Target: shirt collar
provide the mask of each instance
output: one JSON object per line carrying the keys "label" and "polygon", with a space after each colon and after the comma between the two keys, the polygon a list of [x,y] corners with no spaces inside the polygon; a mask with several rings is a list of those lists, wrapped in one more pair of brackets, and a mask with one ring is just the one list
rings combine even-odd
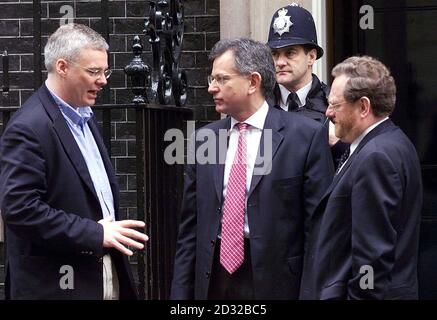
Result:
{"label": "shirt collar", "polygon": [[388,119],[389,119],[389,117],[385,117],[385,118],[375,123],[366,129],[357,139],[353,141],[350,147],[350,155],[354,152],[360,143],[368,133],[369,133],[374,129],[380,124]]}
{"label": "shirt collar", "polygon": [[[264,126],[265,120],[266,119],[269,108],[269,107],[266,101],[264,101],[260,108],[253,114],[247,119],[243,122],[253,127],[262,130]],[[235,124],[239,123],[241,121],[238,121],[232,117],[231,118],[231,130],[234,128]]]}
{"label": "shirt collar", "polygon": [[[297,96],[299,97],[299,101],[298,102],[300,107],[305,106],[306,104],[306,98],[312,87],[313,81],[312,79],[310,82],[296,92]],[[280,84],[279,85],[279,86],[281,94],[282,104],[287,106],[288,102],[288,97],[290,93],[290,91],[284,86]]]}
{"label": "shirt collar", "polygon": [[68,117],[73,123],[77,125],[82,126],[89,121],[89,120],[93,115],[93,111],[89,106],[79,107],[76,110],[61,98],[54,93],[50,88],[49,89],[46,82],[46,85],[49,91],[56,103],[59,107],[64,116]]}

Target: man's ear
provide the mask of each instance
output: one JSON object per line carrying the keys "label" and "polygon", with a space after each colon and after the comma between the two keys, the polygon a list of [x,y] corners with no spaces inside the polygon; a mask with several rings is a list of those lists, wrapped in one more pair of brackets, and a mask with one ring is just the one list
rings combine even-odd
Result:
{"label": "man's ear", "polygon": [[360,114],[363,119],[373,112],[370,100],[368,97],[364,96],[365,97],[361,97],[358,101],[360,109]]}
{"label": "man's ear", "polygon": [[60,76],[62,77],[66,77],[67,72],[69,67],[68,63],[65,59],[61,58],[57,60],[55,65],[56,69],[56,73]]}
{"label": "man's ear", "polygon": [[307,55],[308,59],[308,64],[309,66],[313,66],[315,62],[317,59],[317,50],[315,49],[311,49],[308,53]]}
{"label": "man's ear", "polygon": [[262,78],[259,72],[253,72],[249,77],[250,81],[249,94],[254,94],[255,92],[259,92],[261,87]]}

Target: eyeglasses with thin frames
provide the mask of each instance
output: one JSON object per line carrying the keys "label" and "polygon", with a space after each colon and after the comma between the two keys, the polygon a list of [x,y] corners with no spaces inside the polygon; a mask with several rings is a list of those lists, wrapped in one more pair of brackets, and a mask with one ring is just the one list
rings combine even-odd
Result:
{"label": "eyeglasses with thin frames", "polygon": [[214,76],[212,75],[208,75],[207,77],[208,85],[211,86],[214,82],[214,81],[220,86],[222,86],[234,76],[241,76],[241,74],[218,74]]}
{"label": "eyeglasses with thin frames", "polygon": [[329,102],[328,100],[328,109],[331,108],[335,111],[337,111],[341,105],[345,104],[346,103],[348,102],[344,100],[343,101],[335,103]]}
{"label": "eyeglasses with thin frames", "polygon": [[68,60],[68,62],[81,68],[88,72],[90,75],[96,79],[100,78],[102,75],[107,79],[111,76],[112,72],[112,70],[111,69],[107,69],[103,70],[99,68],[88,68],[80,65],[72,61]]}

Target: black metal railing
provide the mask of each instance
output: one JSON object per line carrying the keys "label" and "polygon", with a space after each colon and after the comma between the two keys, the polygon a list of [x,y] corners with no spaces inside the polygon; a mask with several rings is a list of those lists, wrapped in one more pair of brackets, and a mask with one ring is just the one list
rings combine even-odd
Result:
{"label": "black metal railing", "polygon": [[[0,97],[0,107],[4,105],[8,105],[9,81],[9,58],[6,50],[1,55],[1,59],[2,71],[3,75],[2,77]],[[4,262],[5,249],[4,246],[4,235],[3,224],[0,217],[0,271],[0,287],[4,286],[5,271]],[[14,110],[7,110],[4,108],[5,112],[0,112],[0,137],[3,131],[3,125],[4,121],[8,121],[10,118],[10,113]],[[0,298],[3,296],[0,292]]]}
{"label": "black metal railing", "polygon": [[[146,222],[146,231],[151,240],[147,243],[146,250],[138,252],[137,262],[140,299],[167,299],[169,295],[171,277],[172,273],[178,222],[178,212],[182,198],[183,186],[183,165],[168,165],[164,158],[164,151],[168,144],[164,139],[165,132],[170,129],[177,129],[182,131],[186,137],[186,121],[192,119],[192,110],[188,108],[150,104],[113,105],[96,105],[93,110],[110,112],[117,109],[134,109],[136,114],[136,193],[137,219]],[[103,117],[102,126],[102,131],[111,126],[111,122],[107,122]],[[104,137],[106,145],[110,145],[112,140]]]}
{"label": "black metal railing", "polygon": [[4,124],[8,122],[10,118],[12,113],[18,108],[16,107],[10,107],[10,102],[9,89],[10,91],[9,82],[9,57],[6,49],[1,56],[2,72],[2,77],[0,97],[0,135],[3,133]]}
{"label": "black metal railing", "polygon": [[[9,120],[13,112],[15,112],[18,108],[10,107],[9,84],[9,57],[6,50],[1,54],[2,76],[1,82],[0,101],[0,138],[3,132],[4,126]],[[4,234],[4,230],[0,230],[1,237],[0,240],[0,298],[4,297],[3,296],[3,290],[1,290],[4,286],[5,270],[4,261],[5,251]],[[0,228],[3,228],[3,223],[0,223]]]}

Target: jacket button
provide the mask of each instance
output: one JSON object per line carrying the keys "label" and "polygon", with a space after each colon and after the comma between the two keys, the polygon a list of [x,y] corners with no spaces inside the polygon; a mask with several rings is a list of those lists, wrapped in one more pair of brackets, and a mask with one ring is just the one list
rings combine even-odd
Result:
{"label": "jacket button", "polygon": [[213,248],[215,244],[215,240],[211,240],[211,245]]}
{"label": "jacket button", "polygon": [[220,214],[221,210],[221,207],[218,207],[217,209],[217,213],[218,211]]}
{"label": "jacket button", "polygon": [[206,272],[206,278],[209,279],[211,274],[209,273],[211,272]]}

